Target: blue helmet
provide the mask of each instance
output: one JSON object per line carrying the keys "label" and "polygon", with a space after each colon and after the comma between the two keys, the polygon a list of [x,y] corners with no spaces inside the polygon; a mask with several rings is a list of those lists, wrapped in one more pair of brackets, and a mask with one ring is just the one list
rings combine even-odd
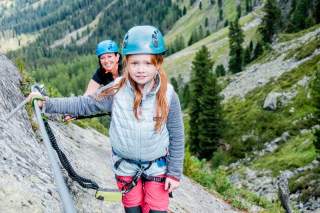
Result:
{"label": "blue helmet", "polygon": [[109,53],[117,53],[118,51],[118,46],[115,41],[109,40],[105,40],[99,43],[98,44],[96,48],[96,54],[98,57],[102,55],[102,54]]}
{"label": "blue helmet", "polygon": [[136,54],[162,54],[166,51],[164,39],[160,31],[156,28],[152,26],[135,26],[130,29],[126,34],[124,38],[122,50],[122,53],[125,57],[125,55]]}

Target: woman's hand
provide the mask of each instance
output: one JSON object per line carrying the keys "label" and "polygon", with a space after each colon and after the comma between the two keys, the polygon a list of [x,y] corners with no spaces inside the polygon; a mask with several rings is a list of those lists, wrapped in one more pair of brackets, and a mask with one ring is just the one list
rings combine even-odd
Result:
{"label": "woman's hand", "polygon": [[179,181],[174,179],[170,177],[167,177],[165,181],[165,190],[168,190],[168,193],[172,193],[171,192],[179,187],[180,183]]}
{"label": "woman's hand", "polygon": [[42,108],[44,104],[45,98],[41,93],[37,92],[31,92],[28,97],[28,101],[32,103],[33,105],[34,100],[37,100],[37,103],[40,108]]}

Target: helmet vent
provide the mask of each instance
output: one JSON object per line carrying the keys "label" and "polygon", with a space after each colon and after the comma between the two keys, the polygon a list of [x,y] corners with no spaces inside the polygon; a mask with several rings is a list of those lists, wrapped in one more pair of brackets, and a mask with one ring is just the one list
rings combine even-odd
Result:
{"label": "helmet vent", "polygon": [[128,43],[128,36],[129,38],[128,34],[127,34],[124,39],[123,46],[123,48],[126,48]]}
{"label": "helmet vent", "polygon": [[154,47],[157,48],[158,46],[158,35],[157,37],[158,32],[155,30],[152,35],[152,42]]}

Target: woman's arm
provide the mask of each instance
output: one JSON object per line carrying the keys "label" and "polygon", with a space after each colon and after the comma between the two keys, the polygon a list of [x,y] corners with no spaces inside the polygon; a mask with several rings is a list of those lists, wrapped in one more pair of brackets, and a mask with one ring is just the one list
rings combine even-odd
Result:
{"label": "woman's arm", "polygon": [[85,93],[84,92],[84,96],[86,96],[94,94],[101,86],[100,84],[95,81],[95,80],[92,79],[90,80]]}

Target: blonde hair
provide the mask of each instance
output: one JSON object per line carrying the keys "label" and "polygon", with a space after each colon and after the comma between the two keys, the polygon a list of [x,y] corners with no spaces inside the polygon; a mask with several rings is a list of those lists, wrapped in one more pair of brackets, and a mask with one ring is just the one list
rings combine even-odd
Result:
{"label": "blonde hair", "polygon": [[[151,63],[159,69],[160,82],[160,86],[159,90],[156,95],[156,101],[155,130],[160,132],[161,127],[167,120],[169,109],[168,103],[166,95],[168,81],[167,76],[162,66],[164,58],[162,55],[151,55]],[[135,96],[134,99],[133,109],[136,119],[139,119],[139,115],[138,111],[142,100],[142,93],[137,84],[130,76],[128,70],[128,61],[130,55],[123,58],[123,67],[124,65],[123,78],[119,82],[115,83],[112,87],[108,88],[100,93],[97,98],[100,99],[107,96],[115,95],[124,85],[126,81],[130,81],[130,82],[133,87]]]}

